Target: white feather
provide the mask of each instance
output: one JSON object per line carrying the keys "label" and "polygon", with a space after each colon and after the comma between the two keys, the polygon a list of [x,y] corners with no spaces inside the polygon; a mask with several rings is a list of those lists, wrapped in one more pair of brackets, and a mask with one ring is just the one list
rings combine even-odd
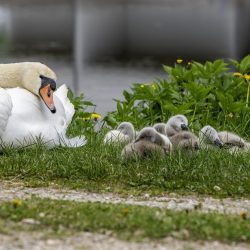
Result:
{"label": "white feather", "polygon": [[3,143],[11,145],[15,147],[26,146],[35,143],[38,138],[50,148],[58,145],[75,147],[84,145],[86,142],[84,138],[76,137],[71,139],[67,138],[66,133],[67,128],[72,118],[72,107],[66,95],[67,93],[67,89],[64,85],[54,92],[54,102],[57,110],[55,114],[51,113],[44,103],[41,98],[26,90],[21,88],[17,88],[1,89],[0,94],[0,100],[1,100],[6,99],[4,104],[0,101],[0,116],[3,120],[7,120],[7,124],[1,124],[0,129],[2,131],[1,138]]}

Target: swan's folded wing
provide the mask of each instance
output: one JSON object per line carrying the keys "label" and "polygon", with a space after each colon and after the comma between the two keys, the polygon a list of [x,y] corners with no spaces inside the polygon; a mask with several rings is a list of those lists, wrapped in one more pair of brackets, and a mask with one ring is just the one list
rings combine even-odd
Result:
{"label": "swan's folded wing", "polygon": [[60,145],[66,147],[80,147],[85,145],[87,141],[85,137],[83,136],[77,136],[73,138],[69,138],[66,136],[61,136],[60,139]]}
{"label": "swan's folded wing", "polygon": [[12,101],[10,96],[5,89],[1,88],[0,89],[0,136],[2,136],[5,130],[8,123],[9,118],[11,114],[12,108],[13,106]]}
{"label": "swan's folded wing", "polygon": [[75,112],[74,106],[70,101],[67,96],[68,92],[68,89],[66,85],[65,84],[61,86],[53,93],[60,99],[64,107],[65,111],[66,120],[67,126],[71,123],[73,116]]}

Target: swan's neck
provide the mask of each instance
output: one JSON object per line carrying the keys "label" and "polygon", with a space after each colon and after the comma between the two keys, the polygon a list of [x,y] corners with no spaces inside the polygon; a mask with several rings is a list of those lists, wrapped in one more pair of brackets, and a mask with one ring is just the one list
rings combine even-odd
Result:
{"label": "swan's neck", "polygon": [[21,66],[19,63],[15,63],[13,64],[0,64],[0,87],[5,88],[20,87],[24,87],[22,81],[23,77],[22,73]]}

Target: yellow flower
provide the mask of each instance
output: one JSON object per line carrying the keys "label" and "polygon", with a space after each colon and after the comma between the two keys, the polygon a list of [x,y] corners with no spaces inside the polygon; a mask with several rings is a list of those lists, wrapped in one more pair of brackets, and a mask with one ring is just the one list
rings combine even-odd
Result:
{"label": "yellow flower", "polygon": [[22,205],[22,201],[18,199],[15,199],[11,201],[11,203],[15,208]]}
{"label": "yellow flower", "polygon": [[96,120],[101,119],[101,115],[97,113],[92,113],[91,116],[91,118]]}
{"label": "yellow flower", "polygon": [[141,84],[140,87],[143,88],[146,86],[143,84]]}
{"label": "yellow flower", "polygon": [[183,61],[183,59],[179,58],[175,61],[179,64],[181,64]]}
{"label": "yellow flower", "polygon": [[228,115],[231,119],[233,117],[233,113],[229,113]]}
{"label": "yellow flower", "polygon": [[244,78],[247,80],[250,80],[250,75],[246,74],[244,74]]}
{"label": "yellow flower", "polygon": [[241,73],[237,72],[236,71],[233,75],[236,77],[243,77],[243,75]]}
{"label": "yellow flower", "polygon": [[191,64],[192,66],[192,62],[189,61],[187,64],[190,66]]}
{"label": "yellow flower", "polygon": [[247,220],[247,213],[243,211],[244,212],[240,212],[240,217],[245,220],[246,218]]}
{"label": "yellow flower", "polygon": [[155,90],[156,88],[157,90],[157,84],[155,83],[150,86]]}
{"label": "yellow flower", "polygon": [[123,208],[121,212],[123,215],[127,215],[129,213],[129,209],[127,208]]}
{"label": "yellow flower", "polygon": [[87,120],[94,119],[92,120],[97,120],[101,118],[101,115],[96,113],[92,113],[91,115],[87,117],[85,117],[81,118],[86,121]]}

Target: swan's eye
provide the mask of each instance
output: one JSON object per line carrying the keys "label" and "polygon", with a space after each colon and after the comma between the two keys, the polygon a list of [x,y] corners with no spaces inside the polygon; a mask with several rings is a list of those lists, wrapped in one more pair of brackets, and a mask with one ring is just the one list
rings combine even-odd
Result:
{"label": "swan's eye", "polygon": [[51,95],[51,91],[49,90],[47,94],[48,97],[52,96]]}

